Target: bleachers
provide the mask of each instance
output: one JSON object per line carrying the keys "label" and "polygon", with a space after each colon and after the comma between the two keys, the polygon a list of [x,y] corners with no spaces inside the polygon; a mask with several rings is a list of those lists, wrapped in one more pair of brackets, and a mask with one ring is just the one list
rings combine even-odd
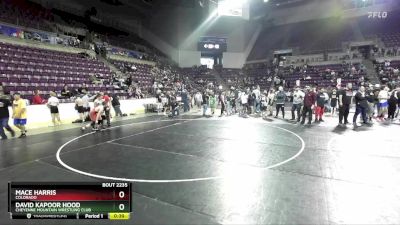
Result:
{"label": "bleachers", "polygon": [[302,53],[321,53],[325,51],[337,50],[342,48],[342,42],[353,40],[354,37],[351,25],[343,19],[333,18],[327,18],[329,19],[324,19],[302,22],[271,27],[266,28],[262,30],[253,48],[248,57],[249,61],[254,60],[258,60],[267,58],[271,55],[273,50],[286,49],[297,49]]}
{"label": "bleachers", "polygon": [[[90,81],[90,76],[95,75],[102,80],[111,81],[111,70],[101,62],[94,59],[84,58],[78,54],[69,53],[54,51],[22,46],[6,43],[0,43],[0,79],[6,92],[20,92],[24,98],[31,99],[33,90],[39,89],[46,98],[50,91],[61,91],[64,85],[68,85],[72,89],[76,89],[86,84],[90,92],[103,91],[114,92],[127,97],[128,93],[122,90],[117,90],[108,82],[96,85]],[[245,67],[243,70],[239,69],[220,69],[219,74],[226,84],[236,86],[248,86],[259,85],[262,90],[269,89],[276,73],[276,68],[271,68],[266,65],[261,64],[255,66]],[[342,74],[349,69],[349,65],[335,64],[333,65],[316,66],[308,68],[305,74],[301,71],[296,70],[289,73],[291,70],[280,68],[278,73],[289,83],[288,87],[291,88],[295,85],[296,80],[301,80],[301,86],[318,84],[321,87],[336,86],[336,79],[325,79],[321,74],[326,73],[327,70],[333,70],[337,73]],[[152,87],[153,81],[156,80],[156,75],[152,73],[153,66],[149,65],[115,60],[110,61],[127,76],[131,76],[133,82],[137,82],[142,91],[149,91]],[[216,79],[213,73],[216,72],[202,67],[194,68],[182,68],[179,72],[182,77],[187,77],[199,84],[203,85],[212,82],[216,83]],[[356,73],[346,76],[341,75],[342,79],[342,83],[352,83],[356,84],[363,73]],[[311,77],[311,79],[304,80],[305,75]],[[356,64],[355,67],[359,70],[360,65]]]}
{"label": "bleachers", "polygon": [[228,69],[224,68],[219,71],[219,74],[223,81],[229,86],[242,86],[243,84],[243,74],[242,69]]}
{"label": "bleachers", "polygon": [[154,78],[151,73],[153,66],[145,64],[134,63],[130,62],[115,60],[110,60],[110,61],[113,65],[127,76],[132,76],[133,81],[137,81],[142,90],[146,90],[151,89]]}
{"label": "bleachers", "polygon": [[[341,77],[342,81],[342,84],[350,83],[357,84],[361,76],[366,76],[365,72],[354,73],[352,74],[349,69],[349,65],[335,64],[325,65],[315,66],[307,68],[306,73],[296,72],[290,74],[285,77],[286,82],[289,82],[291,88],[295,86],[296,80],[300,80],[302,86],[309,86],[318,85],[318,87],[329,87],[336,86],[337,82],[336,78]],[[334,71],[336,75],[335,74],[335,78],[324,78],[323,74],[329,71]],[[353,64],[357,72],[360,68],[360,64]],[[346,77],[344,74],[347,70],[348,74]],[[303,79],[308,76],[312,79]]]}
{"label": "bleachers", "polygon": [[216,80],[215,76],[211,74],[212,71],[213,70],[202,67],[195,67],[191,68],[182,68],[180,72],[184,77],[188,77],[193,80],[197,83],[201,82],[202,83],[216,82]]}
{"label": "bleachers", "polygon": [[101,62],[94,59],[84,58],[78,54],[69,53],[47,50],[4,43],[0,43],[0,82],[2,82],[5,90],[12,93],[19,92],[25,97],[29,99],[32,95],[32,91],[36,89],[41,90],[44,95],[48,95],[50,91],[60,91],[65,84],[72,88],[76,88],[80,87],[84,84],[88,85],[89,91],[113,91],[112,85],[92,85],[89,79],[90,75],[96,74],[101,78],[105,80],[111,78],[111,70]]}
{"label": "bleachers", "polygon": [[379,78],[382,83],[386,84],[391,82],[395,84],[400,84],[400,75],[399,71],[400,65],[400,60],[393,60],[389,62],[391,63],[386,65],[385,66],[385,62],[379,63],[376,62],[374,66],[375,66],[376,70],[377,73]]}
{"label": "bleachers", "polygon": [[393,33],[391,34],[380,34],[379,36],[384,43],[385,45],[385,47],[399,47],[400,45],[400,33]]}
{"label": "bleachers", "polygon": [[262,91],[263,90],[268,90],[271,86],[272,82],[272,78],[274,71],[274,69],[266,64],[267,63],[257,63],[255,64],[250,64],[246,65],[243,69],[243,72],[245,76],[244,83],[247,85],[259,85]]}

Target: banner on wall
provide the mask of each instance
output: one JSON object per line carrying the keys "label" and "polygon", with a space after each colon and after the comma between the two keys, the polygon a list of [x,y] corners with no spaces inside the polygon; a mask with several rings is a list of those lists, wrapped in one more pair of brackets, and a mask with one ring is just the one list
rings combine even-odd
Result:
{"label": "banner on wall", "polygon": [[25,39],[38,41],[47,43],[51,43],[50,40],[50,39],[49,35],[45,34],[46,33],[33,32],[29,31],[25,31]]}
{"label": "banner on wall", "polygon": [[54,33],[50,33],[37,31],[15,27],[0,24],[0,33],[6,36],[19,38],[23,39],[32,40],[38,41],[46,43],[63,45],[68,46],[73,46],[75,47],[79,45],[79,40],[75,37],[64,36],[64,35],[61,36]]}
{"label": "banner on wall", "polygon": [[116,47],[114,47],[102,42],[96,42],[96,46],[100,48],[106,48],[107,52],[111,54],[116,55],[125,56],[133,58],[140,59],[142,58],[144,54],[136,51],[129,50]]}
{"label": "banner on wall", "polygon": [[11,37],[24,38],[24,31],[22,29],[9,26],[3,25],[0,24],[0,31],[3,35]]}

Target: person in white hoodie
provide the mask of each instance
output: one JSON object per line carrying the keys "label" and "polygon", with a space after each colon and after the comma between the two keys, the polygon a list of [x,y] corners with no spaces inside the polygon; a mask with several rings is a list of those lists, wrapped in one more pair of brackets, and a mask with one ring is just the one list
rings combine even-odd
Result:
{"label": "person in white hoodie", "polygon": [[195,104],[200,111],[202,107],[202,100],[203,102],[202,95],[200,92],[197,92],[194,97]]}
{"label": "person in white hoodie", "polygon": [[59,99],[55,96],[57,96],[55,92],[50,92],[50,97],[47,102],[47,106],[49,107],[51,115],[52,121],[52,125],[50,126],[55,126],[57,125],[56,120],[57,118],[58,124],[62,124],[61,123],[58,106],[59,106]]}
{"label": "person in white hoodie", "polygon": [[273,107],[275,100],[275,91],[274,89],[270,89],[267,97],[267,112],[269,112],[268,116],[273,116]]}
{"label": "person in white hoodie", "polygon": [[292,115],[292,119],[290,120],[295,120],[295,110],[297,113],[297,122],[300,122],[301,116],[300,111],[301,113],[302,104],[304,100],[305,93],[299,88],[301,87],[296,87],[294,92],[293,95],[293,104],[291,109]]}
{"label": "person in white hoodie", "polygon": [[239,116],[242,116],[247,117],[248,105],[248,99],[249,95],[246,91],[245,89],[244,91],[242,91],[239,95],[239,97],[241,105],[241,111],[239,112]]}
{"label": "person in white hoodie", "polygon": [[382,87],[378,95],[379,105],[378,119],[383,120],[384,120],[386,115],[387,115],[388,111],[388,106],[389,92],[389,88],[387,87]]}

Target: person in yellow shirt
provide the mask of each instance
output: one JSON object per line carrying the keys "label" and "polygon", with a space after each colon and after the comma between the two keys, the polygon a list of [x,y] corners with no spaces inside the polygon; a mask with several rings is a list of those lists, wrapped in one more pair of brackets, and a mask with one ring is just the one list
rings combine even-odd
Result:
{"label": "person in yellow shirt", "polygon": [[15,93],[14,96],[13,107],[13,114],[12,118],[14,119],[14,124],[21,132],[20,138],[26,137],[26,130],[25,126],[27,122],[27,112],[26,103],[24,99],[22,99],[19,93]]}

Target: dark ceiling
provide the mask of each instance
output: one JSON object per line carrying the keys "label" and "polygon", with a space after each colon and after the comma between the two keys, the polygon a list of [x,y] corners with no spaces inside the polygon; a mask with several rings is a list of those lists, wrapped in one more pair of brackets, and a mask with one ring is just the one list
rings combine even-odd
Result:
{"label": "dark ceiling", "polygon": [[200,7],[199,0],[74,0],[74,2],[83,6],[88,9],[93,7],[100,11],[105,11],[109,13],[116,14],[123,17],[126,16],[134,16],[140,19],[145,19],[161,11],[169,10],[175,7],[180,7],[189,8]]}

